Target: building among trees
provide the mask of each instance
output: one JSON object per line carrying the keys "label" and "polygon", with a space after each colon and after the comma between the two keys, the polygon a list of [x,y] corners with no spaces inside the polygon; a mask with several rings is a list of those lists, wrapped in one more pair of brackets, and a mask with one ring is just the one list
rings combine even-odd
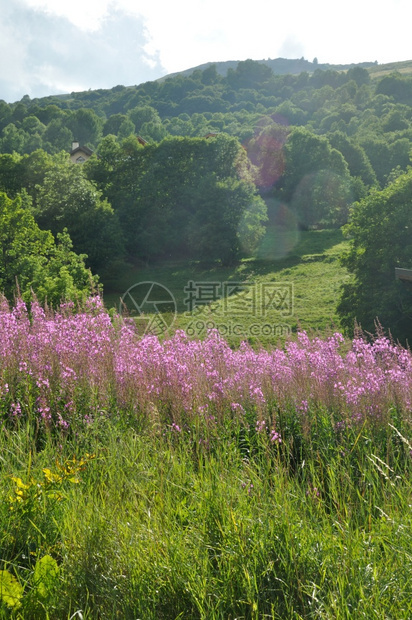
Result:
{"label": "building among trees", "polygon": [[86,146],[80,146],[80,142],[72,142],[72,148],[70,154],[70,158],[73,163],[83,163],[89,159],[94,152]]}

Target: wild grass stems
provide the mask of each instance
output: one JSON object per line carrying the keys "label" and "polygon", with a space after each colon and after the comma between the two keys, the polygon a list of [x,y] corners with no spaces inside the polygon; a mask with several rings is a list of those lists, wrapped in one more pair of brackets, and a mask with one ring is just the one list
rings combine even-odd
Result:
{"label": "wild grass stems", "polygon": [[[373,343],[358,337],[344,353],[342,336],[311,340],[304,334],[281,350],[255,351],[244,345],[234,352],[214,333],[203,342],[188,340],[182,332],[161,343],[155,338],[138,339],[127,325],[110,321],[97,299],[84,312],[75,313],[67,306],[52,315],[35,306],[28,311],[20,302],[13,311],[3,303],[0,318],[2,432],[0,440],[0,558],[0,617],[31,618],[257,619],[340,618],[408,618],[412,616],[411,473],[410,401],[412,381],[411,353],[379,335]],[[6,596],[10,582],[20,586],[13,605]],[[39,563],[45,556],[50,569],[39,582]]]}

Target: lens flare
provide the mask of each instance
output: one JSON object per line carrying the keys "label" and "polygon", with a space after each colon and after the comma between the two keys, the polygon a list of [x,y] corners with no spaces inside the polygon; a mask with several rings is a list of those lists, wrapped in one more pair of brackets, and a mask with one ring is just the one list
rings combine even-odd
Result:
{"label": "lens flare", "polygon": [[285,167],[285,161],[283,147],[287,139],[288,131],[286,127],[279,124],[274,123],[264,128],[262,132],[251,139],[246,147],[249,159],[258,171],[258,177],[256,182],[261,190],[266,190],[274,186],[284,173]]}
{"label": "lens flare", "polygon": [[352,193],[348,181],[333,171],[324,169],[304,176],[298,185],[295,191],[290,204],[291,208],[295,212],[300,223],[306,227],[317,226],[326,224],[336,226],[342,225],[347,221],[349,206],[352,201]]}
{"label": "lens flare", "polygon": [[264,260],[278,260],[287,256],[299,242],[300,237],[299,224],[296,215],[288,206],[274,199],[269,198],[266,200],[268,211],[268,220],[266,234],[261,243],[257,252],[257,258]]}

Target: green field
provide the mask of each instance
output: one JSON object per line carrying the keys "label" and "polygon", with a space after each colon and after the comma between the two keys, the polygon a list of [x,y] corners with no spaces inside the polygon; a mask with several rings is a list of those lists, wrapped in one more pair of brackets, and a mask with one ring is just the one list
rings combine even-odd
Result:
{"label": "green field", "polygon": [[[176,301],[177,314],[170,329],[188,329],[190,334],[203,336],[208,326],[216,325],[232,345],[246,339],[253,343],[274,344],[283,339],[288,331],[293,333],[300,329],[323,333],[340,325],[335,309],[341,286],[349,276],[339,262],[339,257],[348,246],[348,241],[344,239],[340,230],[301,231],[281,232],[269,228],[266,236],[262,243],[256,258],[243,260],[234,267],[223,267],[219,264],[206,265],[197,263],[164,263],[148,267],[132,268],[116,281],[106,285],[104,298],[107,306],[119,309],[121,297],[132,287],[144,282],[155,282],[167,287]],[[215,292],[217,298],[215,302],[202,306],[196,305],[196,290],[193,294],[194,302],[190,310],[189,295],[185,290],[191,280],[195,284],[206,284],[198,288],[197,292],[203,299]],[[271,287],[275,292],[277,286],[281,296],[286,295],[287,308],[275,303],[265,303],[263,290],[270,296]],[[236,295],[236,288],[229,283],[243,283],[249,287],[246,297]],[[212,282],[222,285],[214,289],[205,285]],[[135,309],[128,304],[132,316]],[[229,284],[223,290],[223,283]],[[173,317],[168,317],[169,324]]]}
{"label": "green field", "polygon": [[[283,449],[278,451],[263,437],[228,424],[208,436],[193,428],[180,437],[154,423],[150,431],[141,433],[115,416],[90,424],[72,441],[57,437],[39,449],[32,434],[35,427],[4,431],[1,439],[2,461],[0,526],[1,531],[3,606],[0,601],[1,619],[100,620],[176,620],[186,618],[193,620],[318,620],[409,620],[412,613],[411,580],[411,509],[410,462],[395,434],[364,429],[349,431],[337,440],[325,410],[311,412],[312,431],[305,439],[293,430]],[[293,425],[294,412],[285,412],[283,423]],[[38,577],[38,562],[47,562],[48,570]],[[306,457],[294,466],[299,444]],[[78,470],[75,483],[71,482],[73,468]]]}

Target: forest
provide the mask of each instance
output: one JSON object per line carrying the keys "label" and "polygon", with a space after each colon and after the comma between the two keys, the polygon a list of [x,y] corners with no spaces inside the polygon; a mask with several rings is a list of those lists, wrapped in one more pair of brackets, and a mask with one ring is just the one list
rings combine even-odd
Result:
{"label": "forest", "polygon": [[[371,330],[377,315],[400,338],[408,337],[412,306],[411,289],[394,279],[394,267],[412,267],[411,207],[412,76],[405,69],[379,72],[377,64],[355,65],[341,70],[312,66],[312,71],[277,75],[269,65],[247,59],[225,70],[215,65],[132,87],[118,86],[113,88],[31,100],[27,95],[13,105],[0,101],[0,168],[2,260],[0,264],[0,287],[11,298],[18,273],[20,291],[29,299],[33,290],[39,299],[55,303],[62,297],[82,296],[129,265],[169,260],[217,261],[230,266],[243,257],[253,256],[270,222],[286,230],[291,222],[303,230],[344,227],[352,246],[342,260],[353,277],[344,287],[338,307],[343,327],[351,328],[355,319]],[[90,148],[94,154],[84,165],[71,165],[69,155],[73,141]]]}

